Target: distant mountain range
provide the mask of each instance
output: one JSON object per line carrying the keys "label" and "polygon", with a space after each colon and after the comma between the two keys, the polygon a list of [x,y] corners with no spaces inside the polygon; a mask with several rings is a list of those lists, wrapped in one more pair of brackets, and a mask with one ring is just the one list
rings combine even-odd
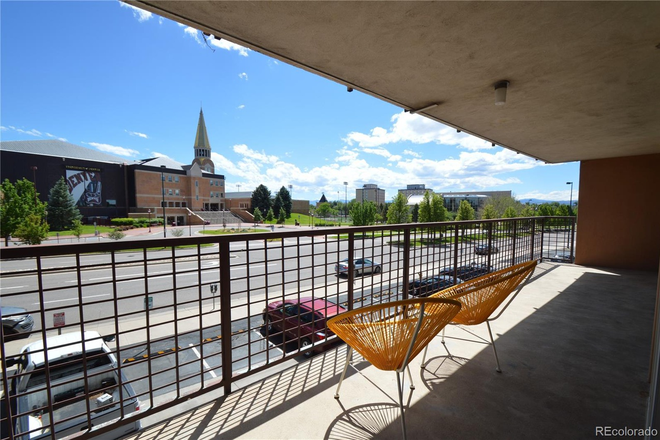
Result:
{"label": "distant mountain range", "polygon": [[[557,201],[549,200],[545,200],[532,198],[530,199],[520,199],[519,201],[522,203],[540,204],[557,202],[560,204],[565,205],[569,205],[569,200]],[[573,200],[573,202],[574,206],[577,201],[577,199]]]}

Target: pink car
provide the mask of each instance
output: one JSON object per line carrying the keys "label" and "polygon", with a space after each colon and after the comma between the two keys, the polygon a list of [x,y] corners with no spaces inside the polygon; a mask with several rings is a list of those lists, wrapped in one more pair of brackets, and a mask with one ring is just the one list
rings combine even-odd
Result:
{"label": "pink car", "polygon": [[[268,336],[284,333],[284,338],[299,339],[301,350],[316,342],[320,342],[333,335],[326,325],[326,319],[346,311],[343,307],[323,299],[317,299],[310,297],[306,297],[270,303],[264,311],[263,317]],[[303,354],[309,358],[313,353],[312,349]]]}

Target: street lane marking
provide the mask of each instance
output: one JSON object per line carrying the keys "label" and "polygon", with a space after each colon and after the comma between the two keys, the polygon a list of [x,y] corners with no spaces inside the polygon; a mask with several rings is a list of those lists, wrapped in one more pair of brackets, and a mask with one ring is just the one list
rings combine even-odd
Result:
{"label": "street lane marking", "polygon": [[210,374],[213,378],[216,378],[217,376],[206,361],[206,360],[201,358],[201,356],[199,352],[194,346],[194,344],[190,343],[189,346],[195,354],[200,360],[202,360],[203,365],[206,370],[206,372]]}
{"label": "street lane marking", "polygon": [[9,287],[0,287],[0,290],[17,289],[20,288],[24,288],[27,286],[11,286]]}
{"label": "street lane marking", "polygon": [[[72,301],[76,301],[79,299],[77,298],[67,298],[69,299],[64,299],[48,301],[45,301],[44,304],[60,302]],[[84,296],[83,299],[96,298],[96,297],[111,296],[111,294],[102,294],[98,295]],[[33,303],[33,305],[39,305],[42,303]]]}

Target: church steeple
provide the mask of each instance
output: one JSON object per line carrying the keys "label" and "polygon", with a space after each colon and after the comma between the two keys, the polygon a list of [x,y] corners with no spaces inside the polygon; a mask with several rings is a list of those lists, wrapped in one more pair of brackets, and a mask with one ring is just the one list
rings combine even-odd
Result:
{"label": "church steeple", "polygon": [[214,165],[211,159],[211,149],[204,118],[203,111],[200,107],[200,112],[194,146],[195,157],[192,163],[198,163],[201,169],[208,172],[214,173]]}

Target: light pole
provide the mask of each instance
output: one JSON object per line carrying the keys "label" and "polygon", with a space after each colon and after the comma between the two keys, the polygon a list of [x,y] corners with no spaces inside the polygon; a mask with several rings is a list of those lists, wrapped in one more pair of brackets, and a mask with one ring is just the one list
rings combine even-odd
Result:
{"label": "light pole", "polygon": [[164,238],[166,238],[166,226],[167,220],[166,218],[165,203],[164,176],[164,171],[166,167],[165,165],[161,165],[161,175],[162,197],[162,202],[163,220],[163,228]]}
{"label": "light pole", "polygon": [[573,216],[572,209],[572,197],[573,187],[573,183],[572,181],[570,182],[566,182],[567,185],[571,185],[570,195],[569,208],[569,215]]}
{"label": "light pole", "polygon": [[344,212],[345,222],[347,222],[348,207],[347,204],[347,188],[348,182],[344,182],[345,188],[345,201]]}
{"label": "light pole", "polygon": [[237,192],[240,192],[240,184],[235,185],[237,186]]}
{"label": "light pole", "polygon": [[148,222],[149,233],[153,232],[151,230],[151,211],[152,210],[148,209],[148,213],[149,223]]}
{"label": "light pole", "polygon": [[191,213],[188,213],[188,217],[189,231],[189,236],[192,236],[191,227]]}

